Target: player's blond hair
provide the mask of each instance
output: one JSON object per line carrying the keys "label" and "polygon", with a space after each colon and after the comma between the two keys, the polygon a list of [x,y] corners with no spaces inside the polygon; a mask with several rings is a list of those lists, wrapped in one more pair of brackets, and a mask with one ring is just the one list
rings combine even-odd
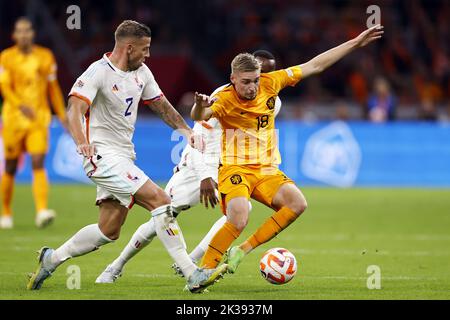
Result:
{"label": "player's blond hair", "polygon": [[261,65],[259,61],[255,58],[255,56],[249,53],[240,53],[232,60],[231,65],[231,70],[232,74],[236,72],[249,72],[256,71],[261,69]]}
{"label": "player's blond hair", "polygon": [[117,41],[126,38],[131,37],[138,38],[147,37],[151,37],[151,32],[150,28],[145,25],[133,20],[125,20],[118,26],[115,32],[115,40]]}

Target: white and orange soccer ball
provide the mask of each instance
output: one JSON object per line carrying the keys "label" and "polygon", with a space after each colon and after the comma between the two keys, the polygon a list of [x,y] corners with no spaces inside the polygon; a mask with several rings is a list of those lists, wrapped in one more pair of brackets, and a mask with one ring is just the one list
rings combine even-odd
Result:
{"label": "white and orange soccer ball", "polygon": [[295,257],[289,250],[282,248],[272,248],[264,253],[260,261],[260,267],[261,275],[270,283],[279,285],[284,284],[288,282],[293,278],[297,271],[297,262]]}

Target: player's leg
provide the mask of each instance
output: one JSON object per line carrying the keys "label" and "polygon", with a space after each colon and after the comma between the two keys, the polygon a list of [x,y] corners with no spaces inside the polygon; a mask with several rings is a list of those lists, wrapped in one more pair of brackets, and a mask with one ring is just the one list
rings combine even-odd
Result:
{"label": "player's leg", "polygon": [[14,187],[14,179],[17,169],[18,159],[6,159],[5,164],[5,171],[1,178],[1,182],[2,214],[0,220],[0,229],[9,229],[13,228],[13,221],[12,202]]}
{"label": "player's leg", "polygon": [[135,194],[136,203],[150,211],[151,211],[158,237],[164,245],[169,254],[181,269],[187,280],[187,288],[192,292],[202,292],[205,288],[213,283],[226,272],[227,265],[219,267],[221,268],[206,270],[198,269],[189,257],[186,251],[180,228],[176,220],[172,209],[170,197],[160,188],[149,179]]}
{"label": "player's leg", "polygon": [[195,248],[191,251],[189,255],[193,261],[197,262],[201,260],[208,248],[208,246],[214,236],[223,226],[226,222],[228,218],[224,215],[218,219],[213,225],[208,232]]}
{"label": "player's leg", "polygon": [[[151,242],[156,235],[156,231],[153,217],[150,220],[139,227],[133,235],[129,242],[119,255],[99,276],[96,280],[96,283],[113,283],[122,273],[124,267],[127,262]],[[165,192],[169,194],[172,200],[172,205],[174,208],[174,215],[177,215],[179,210],[188,208],[192,205],[186,197],[189,193],[182,188],[185,188],[184,183],[189,182],[191,174],[189,174],[191,170],[187,170],[185,169],[174,173],[165,188]],[[172,266],[175,270],[179,270],[180,275],[184,275],[183,274],[175,262]],[[182,240],[186,249],[183,237]],[[188,191],[193,189],[192,189],[185,189]]]}
{"label": "player's leg", "polygon": [[242,231],[248,223],[249,205],[249,198],[255,182],[255,175],[249,170],[242,166],[223,166],[219,168],[219,177],[218,177],[221,206],[222,212],[227,214],[227,220],[223,226],[217,231],[210,241],[207,249],[200,264],[206,268],[212,268],[218,265],[226,251],[235,239],[237,239]]}
{"label": "player's leg", "polygon": [[285,183],[278,187],[276,194],[272,197],[271,206],[277,211],[260,226],[255,233],[250,236],[240,247],[247,254],[255,248],[262,244],[267,242],[289,226],[293,222],[307,209],[307,203],[305,198],[301,191],[298,189],[294,183]]}
{"label": "player's leg", "polygon": [[149,210],[152,214],[151,220],[153,220],[158,237],[163,243],[172,259],[177,263],[186,277],[189,277],[196,269],[195,265],[188,256],[186,252],[184,241],[181,234],[180,229],[174,215],[169,195],[162,189],[149,179],[135,194],[135,200],[137,204]]}
{"label": "player's leg", "polygon": [[[224,224],[226,223],[227,219],[226,215],[224,215],[218,219],[213,225],[208,232],[195,248],[193,249],[189,255],[193,261],[197,262],[198,261],[202,258],[207,250],[210,243],[212,239],[219,229],[221,229]],[[250,202],[248,202],[249,208],[249,212],[252,210],[252,206]]]}
{"label": "player's leg", "polygon": [[36,216],[35,223],[38,228],[43,228],[47,226],[52,223],[56,215],[53,210],[48,209],[48,199],[49,185],[46,170],[44,166],[45,158],[45,154],[32,154],[31,157],[32,163],[33,177],[32,188],[36,211]]}
{"label": "player's leg", "polygon": [[35,273],[31,275],[27,288],[31,290],[35,290],[40,289],[44,280],[51,276],[59,265],[71,258],[84,255],[96,250],[102,246],[119,238],[121,227],[125,220],[128,212],[128,209],[115,200],[110,199],[102,201],[100,205],[100,214],[98,224],[91,224],[81,229],[67,241],[58,248],[54,250],[45,246],[40,250],[38,258],[39,266]]}
{"label": "player's leg", "polygon": [[14,188],[14,181],[18,163],[18,159],[19,159],[24,150],[24,139],[26,132],[23,130],[17,130],[11,124],[5,122],[2,132],[3,138],[4,155],[6,160],[5,163],[5,171],[1,178],[1,188],[2,210],[2,214],[0,220],[0,228],[5,229],[13,227],[13,218],[12,203]]}
{"label": "player's leg", "polygon": [[245,255],[260,245],[269,241],[287,227],[301,215],[306,210],[307,206],[305,198],[301,192],[295,185],[293,181],[284,175],[281,171],[277,170],[276,174],[264,175],[261,181],[254,190],[252,197],[256,200],[276,210],[276,212],[270,217],[245,241],[241,245],[230,248],[226,262],[229,266],[229,272],[234,273]]}
{"label": "player's leg", "polygon": [[48,200],[49,186],[46,169],[45,168],[45,156],[48,150],[48,129],[45,127],[39,127],[29,131],[25,139],[25,144],[27,152],[31,155],[33,176],[32,188],[36,211],[36,216],[35,223],[38,228],[43,228],[50,224],[55,219],[55,212],[48,209]]}
{"label": "player's leg", "polygon": [[[96,279],[96,283],[112,283],[122,274],[125,264],[150,243],[156,235],[156,231],[153,217],[150,220],[140,226],[135,232],[126,246],[115,260],[110,264],[106,268]],[[189,202],[184,200],[184,190],[180,190],[180,188],[185,188],[183,182],[189,180],[186,174],[187,170],[175,172],[166,186],[165,190],[170,196],[172,200],[172,206],[179,208],[189,208]],[[175,263],[173,267],[179,270],[179,268]],[[188,205],[183,205],[183,203],[187,203]],[[174,199],[176,203],[174,205]]]}
{"label": "player's leg", "polygon": [[98,276],[95,282],[98,283],[112,283],[116,281],[118,277],[122,275],[124,266],[129,261],[138,253],[150,243],[156,235],[154,222],[151,218],[149,221],[139,226],[133,235],[128,243],[117,258],[113,262],[107,266],[103,272]]}
{"label": "player's leg", "polygon": [[248,222],[248,214],[249,212],[248,197],[244,195],[249,193],[246,186],[243,186],[235,190],[235,194],[226,195],[224,200],[226,208],[227,220],[223,225],[214,235],[210,241],[207,249],[202,259],[201,265],[206,268],[214,268],[218,265],[227,249],[229,248],[233,241],[237,239],[247,224]]}

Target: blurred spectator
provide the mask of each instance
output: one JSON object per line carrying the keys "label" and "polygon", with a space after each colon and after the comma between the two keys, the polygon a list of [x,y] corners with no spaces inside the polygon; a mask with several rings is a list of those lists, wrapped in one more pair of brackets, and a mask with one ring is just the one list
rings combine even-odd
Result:
{"label": "blurred spectator", "polygon": [[[257,0],[253,1],[223,0],[206,1],[202,0],[178,1],[115,0],[79,1],[82,13],[82,27],[81,31],[69,30],[65,27],[67,16],[66,7],[74,2],[70,0],[42,1],[40,5],[31,11],[33,1],[0,1],[0,49],[9,46],[12,23],[19,15],[30,14],[36,19],[36,27],[48,32],[38,32],[40,37],[37,41],[54,49],[57,57],[64,92],[68,91],[75,77],[93,61],[112,48],[114,30],[122,19],[136,19],[150,25],[153,36],[151,56],[174,56],[183,53],[203,72],[208,74],[208,91],[228,81],[230,60],[239,52],[265,48],[276,53],[278,64],[281,68],[305,62],[320,53],[355,36],[365,28],[366,7],[373,3],[368,0],[299,1],[295,0]],[[433,105],[439,109],[448,104],[450,99],[450,0],[378,0],[376,4],[381,7],[382,17],[385,33],[381,41],[344,59],[321,75],[307,81],[294,90],[287,89],[282,92],[283,102],[287,104],[296,102],[329,105],[329,115],[334,114],[333,105],[336,100],[342,100],[352,106],[358,105],[365,111],[363,115],[369,118],[367,105],[370,85],[374,74],[383,74],[395,90],[395,98],[391,102],[396,112],[380,108],[380,103],[370,118],[375,121],[391,120],[411,113],[410,105],[416,106],[431,97]],[[185,90],[199,90],[197,81],[192,81],[192,87],[177,91],[174,95],[178,101]],[[55,24],[49,29],[44,14],[47,10],[54,19]],[[159,79],[165,77],[168,81],[177,82],[170,73],[154,74]],[[65,55],[67,51],[72,52],[72,56]]]}
{"label": "blurred spectator", "polygon": [[391,92],[390,86],[386,79],[379,77],[374,82],[374,93],[369,97],[368,104],[368,116],[370,121],[375,122],[384,122],[394,120],[395,116],[396,101],[394,96]]}
{"label": "blurred spectator", "polygon": [[422,99],[421,103],[419,106],[420,110],[419,108],[418,116],[419,120],[430,121],[435,121],[438,119],[438,115],[437,108],[435,104],[433,99],[429,97],[426,98]]}
{"label": "blurred spectator", "polygon": [[350,113],[348,105],[344,102],[340,101],[336,106],[335,115],[335,117],[337,120],[346,121],[350,120]]}

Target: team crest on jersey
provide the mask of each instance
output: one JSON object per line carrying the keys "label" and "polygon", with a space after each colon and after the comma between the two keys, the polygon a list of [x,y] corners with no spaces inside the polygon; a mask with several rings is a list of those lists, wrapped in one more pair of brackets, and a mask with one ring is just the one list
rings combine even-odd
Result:
{"label": "team crest on jersey", "polygon": [[240,175],[236,174],[232,176],[231,176],[230,180],[232,184],[236,185],[241,183],[242,181],[242,179]]}
{"label": "team crest on jersey", "polygon": [[275,106],[275,103],[276,97],[271,97],[267,100],[266,104],[269,109],[269,110],[273,110]]}

